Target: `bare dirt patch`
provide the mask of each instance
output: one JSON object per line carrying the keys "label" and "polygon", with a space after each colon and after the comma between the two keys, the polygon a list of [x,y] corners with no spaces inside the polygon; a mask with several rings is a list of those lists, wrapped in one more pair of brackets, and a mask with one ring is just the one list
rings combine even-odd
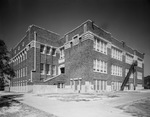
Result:
{"label": "bare dirt patch", "polygon": [[140,117],[150,117],[150,98],[146,98],[146,99],[139,100],[134,102],[133,103],[120,106],[116,107],[121,109],[124,110],[124,112],[129,113],[133,116]]}

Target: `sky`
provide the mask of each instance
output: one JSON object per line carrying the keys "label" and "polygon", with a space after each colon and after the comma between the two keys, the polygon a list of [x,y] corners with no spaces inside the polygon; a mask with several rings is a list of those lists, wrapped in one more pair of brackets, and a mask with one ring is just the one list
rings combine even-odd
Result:
{"label": "sky", "polygon": [[145,62],[144,70],[144,76],[150,75],[150,16],[150,4],[149,0],[0,0],[0,39],[4,40],[8,48],[9,49],[14,47],[23,37],[29,25],[34,24],[39,26],[57,33],[62,36],[69,31],[73,29],[85,21],[89,19],[93,21],[100,27],[111,33],[113,37],[119,40],[122,40],[126,42],[126,44],[142,53],[145,53],[144,64]]}

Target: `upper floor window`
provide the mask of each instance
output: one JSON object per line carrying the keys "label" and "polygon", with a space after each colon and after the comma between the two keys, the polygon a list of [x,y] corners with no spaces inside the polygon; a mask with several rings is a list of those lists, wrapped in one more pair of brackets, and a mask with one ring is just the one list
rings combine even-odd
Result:
{"label": "upper floor window", "polygon": [[56,48],[52,48],[52,55],[55,56],[56,54]]}
{"label": "upper floor window", "polygon": [[66,42],[68,42],[68,35],[66,35]]}
{"label": "upper floor window", "polygon": [[84,24],[84,34],[87,30],[87,24]]}
{"label": "upper floor window", "polygon": [[44,54],[45,52],[45,46],[44,45],[40,45],[40,52]]}
{"label": "upper floor window", "polygon": [[138,67],[142,68],[142,60],[138,58]]}
{"label": "upper floor window", "polygon": [[54,65],[52,65],[52,76],[55,76],[56,74],[56,66]]}
{"label": "upper floor window", "polygon": [[16,50],[14,52],[16,55]]}
{"label": "upper floor window", "polygon": [[122,61],[122,51],[114,47],[112,47],[111,52],[111,57],[118,60]]}
{"label": "upper floor window", "polygon": [[51,49],[51,47],[47,46],[46,49],[46,54],[50,55]]}
{"label": "upper floor window", "polygon": [[93,47],[94,45],[94,50],[102,53],[107,54],[107,43],[97,38],[94,38],[94,43]]}
{"label": "upper floor window", "polygon": [[126,54],[126,63],[131,64],[133,63],[133,56],[128,54]]}
{"label": "upper floor window", "polygon": [[73,40],[73,45],[77,45],[79,42],[79,35],[78,34],[76,35],[72,38]]}
{"label": "upper floor window", "polygon": [[137,79],[141,79],[142,81],[142,73],[141,72],[137,72]]}
{"label": "upper floor window", "polygon": [[107,62],[101,60],[97,60],[97,59],[93,61],[93,70],[96,72],[107,73]]}
{"label": "upper floor window", "polygon": [[112,65],[111,68],[111,75],[120,76],[122,76],[122,67],[120,67],[116,65]]}
{"label": "upper floor window", "polygon": [[64,57],[64,47],[60,48],[60,59],[63,59]]}
{"label": "upper floor window", "polygon": [[[129,69],[125,69],[125,77],[126,77],[129,71]],[[129,77],[129,78],[133,78],[133,71],[130,76]]]}

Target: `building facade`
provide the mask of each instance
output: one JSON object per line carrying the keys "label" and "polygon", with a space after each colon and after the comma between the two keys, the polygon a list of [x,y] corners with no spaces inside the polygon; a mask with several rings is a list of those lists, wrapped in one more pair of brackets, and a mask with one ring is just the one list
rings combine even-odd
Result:
{"label": "building facade", "polygon": [[128,46],[125,42],[113,38],[111,34],[105,31],[100,28],[90,20],[88,20],[77,27],[71,31],[67,33],[62,37],[59,36],[59,34],[53,32],[34,25],[29,26],[25,36],[23,38],[11,51],[11,64],[15,70],[16,76],[11,81],[11,87],[33,85],[39,84],[44,85],[57,85],[58,88],[69,88],[75,91],[87,92],[90,91],[115,91],[120,90],[121,85],[124,79],[127,74],[132,63],[136,60],[138,64],[134,73],[131,74],[128,84],[129,85],[128,89],[133,89],[133,82],[137,87],[142,87],[143,83],[144,67],[144,54],[137,51]]}

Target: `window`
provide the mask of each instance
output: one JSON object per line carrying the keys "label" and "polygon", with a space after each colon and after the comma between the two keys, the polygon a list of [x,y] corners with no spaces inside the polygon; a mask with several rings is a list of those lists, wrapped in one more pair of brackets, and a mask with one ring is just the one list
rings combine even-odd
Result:
{"label": "window", "polygon": [[27,59],[27,52],[25,50],[25,59]]}
{"label": "window", "polygon": [[106,73],[107,73],[107,62],[101,60],[97,60],[97,59],[93,61],[93,69],[95,72]]}
{"label": "window", "polygon": [[19,71],[19,79],[20,77],[20,69]]}
{"label": "window", "polygon": [[111,68],[111,75],[120,76],[122,76],[122,67],[120,67],[116,65],[112,65]]}
{"label": "window", "polygon": [[122,51],[114,47],[112,47],[111,52],[111,57],[118,60],[122,61]]}
{"label": "window", "polygon": [[50,75],[51,71],[50,66],[49,64],[46,64],[46,74],[49,75]]}
{"label": "window", "polygon": [[[125,69],[125,77],[126,77],[129,71],[129,69]],[[129,77],[129,78],[133,78],[133,71],[130,76]]]}
{"label": "window", "polygon": [[44,45],[40,45],[40,51],[43,55],[45,52],[45,46]]}
{"label": "window", "polygon": [[94,50],[100,52],[104,54],[107,54],[107,43],[97,38],[94,38],[94,45],[93,46]]}
{"label": "window", "polygon": [[55,76],[56,74],[56,66],[54,65],[52,65],[52,76]]}
{"label": "window", "polygon": [[21,78],[22,76],[22,68],[21,70]]}
{"label": "window", "polygon": [[16,55],[16,50],[14,52]]}
{"label": "window", "polygon": [[68,42],[68,35],[66,35],[66,42]]}
{"label": "window", "polygon": [[73,45],[77,45],[79,42],[79,34],[75,35],[72,39],[73,39]]}
{"label": "window", "polygon": [[46,54],[50,55],[51,48],[48,46],[46,48]]}
{"label": "window", "polygon": [[22,55],[20,55],[20,62],[22,62]]}
{"label": "window", "polygon": [[26,77],[27,75],[27,71],[28,73],[27,68],[27,66],[25,72],[26,70]]}
{"label": "window", "polygon": [[63,59],[64,57],[64,47],[60,48],[60,59]]}
{"label": "window", "polygon": [[18,50],[20,50],[20,46],[18,46]]}
{"label": "window", "polygon": [[108,81],[101,80],[95,79],[97,80],[94,80],[93,84],[94,82],[94,90],[106,90],[107,82]]}
{"label": "window", "polygon": [[18,77],[18,69],[17,71],[17,79]]}
{"label": "window", "polygon": [[20,63],[20,57],[18,57],[18,63]]}
{"label": "window", "polygon": [[141,72],[137,72],[137,79],[141,79],[142,81],[142,77],[143,77]]}
{"label": "window", "polygon": [[52,48],[52,55],[55,56],[56,56],[56,48]]}
{"label": "window", "polygon": [[84,34],[87,30],[87,24],[84,24]]}
{"label": "window", "polygon": [[138,58],[138,65],[137,66],[141,68],[142,68],[142,60]]}
{"label": "window", "polygon": [[23,78],[25,75],[25,68],[23,68]]}
{"label": "window", "polygon": [[23,51],[22,56],[22,60],[24,61],[25,60],[25,56]]}
{"label": "window", "polygon": [[40,72],[41,74],[45,74],[44,64],[42,63],[40,63]]}
{"label": "window", "polygon": [[133,63],[133,56],[128,54],[126,54],[126,63],[131,64]]}

